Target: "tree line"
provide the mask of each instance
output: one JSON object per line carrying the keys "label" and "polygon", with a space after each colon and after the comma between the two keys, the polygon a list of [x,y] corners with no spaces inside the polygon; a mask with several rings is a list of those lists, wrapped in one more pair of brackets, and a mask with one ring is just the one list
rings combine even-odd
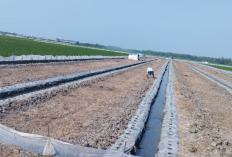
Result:
{"label": "tree line", "polygon": [[125,49],[115,46],[107,46],[96,44],[82,43],[80,43],[80,45],[83,44],[84,46],[88,46],[100,48],[104,48],[114,50],[130,52],[135,53],[139,53],[147,55],[152,55],[169,58],[169,57],[173,57],[177,59],[189,60],[194,61],[200,61],[198,62],[206,61],[210,63],[221,64],[228,65],[232,65],[232,59],[230,58],[223,58],[225,57],[217,58],[201,56],[197,56],[188,54],[181,54],[169,52],[162,52],[158,51],[144,50],[140,51],[142,50],[129,49]]}
{"label": "tree line", "polygon": [[[150,55],[154,55],[164,57],[173,57],[179,59],[189,60],[196,61],[206,61],[210,63],[220,64],[231,65],[232,65],[232,59],[230,58],[226,58],[222,57],[220,58],[206,57],[202,56],[198,56],[187,54],[181,54],[168,52],[164,52],[150,51],[151,50],[143,51],[145,50],[139,52],[145,54]],[[139,51],[134,51],[137,52]]]}

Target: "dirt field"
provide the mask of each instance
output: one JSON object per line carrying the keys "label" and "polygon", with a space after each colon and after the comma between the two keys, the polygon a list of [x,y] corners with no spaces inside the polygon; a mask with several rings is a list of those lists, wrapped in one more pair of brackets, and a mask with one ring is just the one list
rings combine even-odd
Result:
{"label": "dirt field", "polygon": [[34,153],[24,150],[20,147],[12,145],[8,145],[0,143],[0,156],[3,157],[49,157],[51,156],[47,156],[39,155],[35,153]]}
{"label": "dirt field", "polygon": [[55,77],[62,76],[70,75],[74,73],[78,73],[88,71],[101,69],[109,67],[117,66],[122,65],[138,62],[139,61],[135,61],[126,59],[113,59],[115,60],[111,60],[89,61],[68,62],[58,63],[36,64],[16,65],[12,66],[6,65],[8,66],[0,66],[0,87],[9,86],[11,86],[17,84],[31,82]]}
{"label": "dirt field", "polygon": [[174,89],[175,93],[178,112],[179,112],[178,117],[179,124],[178,128],[180,141],[179,146],[179,157],[196,157],[231,157],[232,155],[232,111],[232,94],[227,90],[223,87],[208,79],[177,61],[173,61],[174,73]]}
{"label": "dirt field", "polygon": [[230,74],[229,74],[215,70],[213,70],[213,69],[198,65],[191,63],[187,63],[189,64],[208,73],[217,77],[228,82],[228,83],[232,84],[232,75]]}
{"label": "dirt field", "polygon": [[26,99],[19,100],[15,102],[4,105],[4,112],[0,113],[0,123],[7,126],[23,132],[37,134],[47,136],[47,129],[49,124],[50,130],[50,136],[56,139],[75,144],[102,149],[109,148],[123,132],[131,118],[134,114],[140,102],[143,98],[150,87],[154,82],[153,78],[146,79],[146,70],[149,66],[153,68],[156,77],[167,60],[161,60],[118,72],[78,84],[71,85],[58,90],[50,91],[46,93]]}

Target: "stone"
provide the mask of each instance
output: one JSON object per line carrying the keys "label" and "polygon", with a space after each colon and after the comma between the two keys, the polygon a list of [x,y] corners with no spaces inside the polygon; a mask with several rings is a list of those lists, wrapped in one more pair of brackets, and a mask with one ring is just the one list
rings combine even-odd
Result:
{"label": "stone", "polygon": [[188,150],[191,152],[196,152],[197,151],[197,147],[196,149],[193,145],[191,145]]}
{"label": "stone", "polygon": [[216,142],[212,142],[211,145],[211,146],[216,147],[217,143],[216,145]]}
{"label": "stone", "polygon": [[139,149],[143,149],[143,147],[139,145],[135,148]]}
{"label": "stone", "polygon": [[13,149],[13,152],[17,154],[21,153],[19,152],[21,151],[17,149]]}

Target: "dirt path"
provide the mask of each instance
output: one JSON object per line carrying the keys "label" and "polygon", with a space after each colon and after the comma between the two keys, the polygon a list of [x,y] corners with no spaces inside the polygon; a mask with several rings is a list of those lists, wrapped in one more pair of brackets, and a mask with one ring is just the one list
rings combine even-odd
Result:
{"label": "dirt path", "polygon": [[205,156],[206,157],[215,157],[220,156],[231,157],[232,153],[232,114],[232,94],[227,90],[223,87],[211,81],[200,74],[194,71],[177,61],[173,61],[174,73],[174,89],[175,93],[178,112],[178,123],[179,121],[178,129],[180,141],[179,146],[179,157],[190,157],[194,156],[201,157]]}
{"label": "dirt path", "polygon": [[13,103],[5,104],[5,112],[0,114],[0,123],[7,126],[23,132],[43,135],[47,137],[47,129],[49,124],[51,137],[67,142],[102,149],[109,148],[123,132],[131,118],[134,114],[140,102],[143,98],[150,87],[154,82],[153,78],[146,79],[146,70],[149,66],[153,68],[156,77],[167,60],[161,60],[115,73],[78,84],[71,85],[55,91],[51,91],[28,99],[19,100]]}
{"label": "dirt path", "polygon": [[186,64],[189,64],[208,73],[217,77],[228,82],[228,83],[232,84],[232,75],[230,74],[225,73],[217,70],[212,70],[214,69],[209,68],[199,65],[187,62],[189,63]]}
{"label": "dirt path", "polygon": [[68,62],[58,63],[36,64],[17,65],[13,66],[0,66],[0,87],[8,86],[12,86],[12,85],[42,80],[55,77],[62,76],[70,75],[74,73],[78,73],[88,71],[102,69],[104,68],[116,66],[128,64],[138,62],[136,61],[125,59],[113,59],[115,60],[111,60],[89,61]]}

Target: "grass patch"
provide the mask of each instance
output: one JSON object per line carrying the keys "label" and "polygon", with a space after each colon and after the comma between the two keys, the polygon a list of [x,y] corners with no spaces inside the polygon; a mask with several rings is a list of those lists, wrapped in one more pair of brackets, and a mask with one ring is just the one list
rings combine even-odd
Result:
{"label": "grass patch", "polygon": [[205,65],[213,67],[219,69],[227,70],[228,71],[232,71],[232,68],[230,67],[226,67],[214,65],[204,64]]}
{"label": "grass patch", "polygon": [[29,54],[38,55],[51,55],[56,56],[54,55],[77,56],[86,55],[91,56],[95,56],[99,55],[104,56],[127,56],[128,54],[109,51],[100,50],[70,46],[57,44],[41,42],[38,42],[31,39],[26,39],[22,38],[12,37],[0,35],[0,56],[9,57],[7,56],[17,55],[19,56],[23,54],[24,55],[31,55]]}

